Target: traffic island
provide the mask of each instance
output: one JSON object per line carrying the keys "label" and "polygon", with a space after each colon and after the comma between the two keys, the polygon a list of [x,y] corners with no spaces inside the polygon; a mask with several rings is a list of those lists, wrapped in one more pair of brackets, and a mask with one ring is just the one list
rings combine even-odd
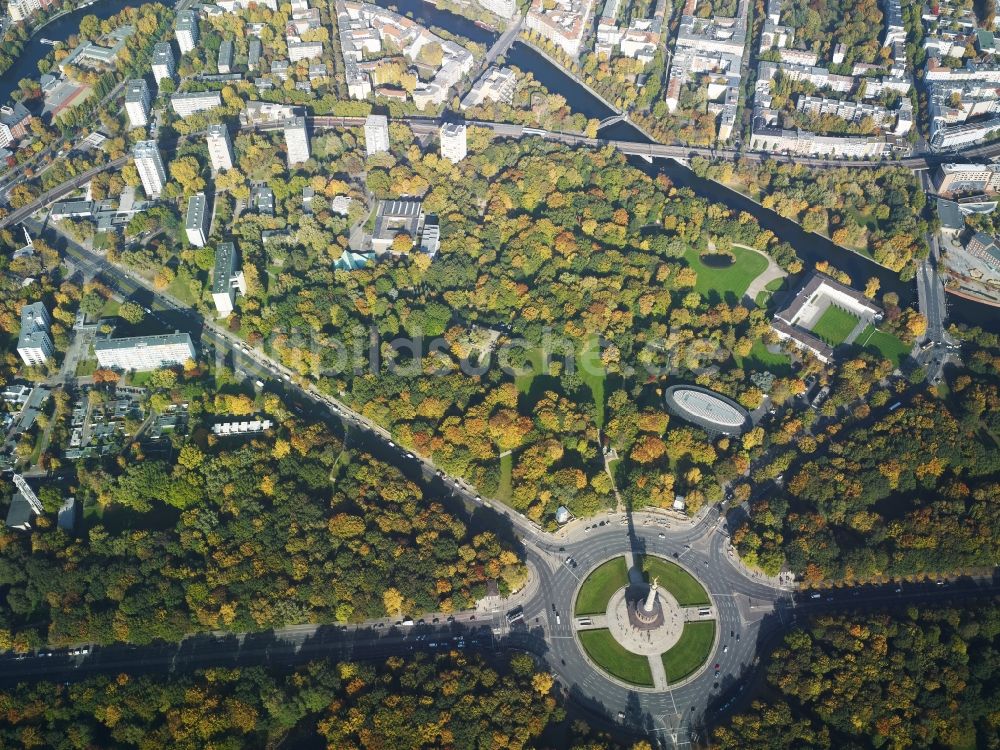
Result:
{"label": "traffic island", "polygon": [[644,556],[639,566],[649,580],[630,583],[624,557],[615,557],[592,570],[577,590],[574,607],[575,616],[574,631],[584,652],[594,666],[616,681],[642,689],[663,690],[691,677],[707,662],[716,639],[716,624],[709,594],[693,575],[674,563],[656,556]]}

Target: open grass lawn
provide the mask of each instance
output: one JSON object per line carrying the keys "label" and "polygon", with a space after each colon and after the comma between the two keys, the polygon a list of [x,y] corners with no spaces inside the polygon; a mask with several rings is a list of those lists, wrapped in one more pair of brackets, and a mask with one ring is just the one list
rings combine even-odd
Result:
{"label": "open grass lawn", "polygon": [[186,276],[177,276],[168,286],[166,291],[185,305],[193,306],[196,302],[196,298],[192,288],[192,280]]}
{"label": "open grass lawn", "polygon": [[651,671],[647,657],[631,653],[618,643],[607,629],[579,631],[578,635],[585,650],[591,659],[611,674],[626,682],[642,686],[653,686],[653,680]]}
{"label": "open grass lawn", "polygon": [[624,557],[617,557],[606,562],[597,568],[585,579],[577,598],[574,611],[576,616],[592,615],[605,613],[610,597],[620,588],[628,583],[628,574]]}
{"label": "open grass lawn", "polygon": [[727,295],[734,295],[738,301],[743,296],[752,281],[767,268],[767,258],[753,251],[735,246],[732,250],[735,261],[731,266],[724,268],[712,268],[702,262],[697,251],[689,248],[683,258],[697,273],[697,282],[694,288],[703,297],[725,299]]}
{"label": "open grass lawn", "polygon": [[662,558],[650,556],[643,556],[636,561],[648,581],[651,581],[653,577],[657,577],[661,586],[673,595],[681,606],[693,606],[708,605],[710,601],[707,592],[695,578],[682,568]]}
{"label": "open grass lawn", "polygon": [[582,349],[578,351],[576,360],[577,370],[583,382],[589,389],[593,398],[595,410],[595,421],[598,428],[603,428],[605,416],[605,387],[606,373],[601,360],[596,338],[590,338]]}
{"label": "open grass lawn", "polygon": [[89,357],[80,360],[77,365],[75,374],[79,377],[83,377],[93,375],[93,374],[97,368],[97,362],[95,358]]}
{"label": "open grass lawn", "polygon": [[137,387],[145,387],[148,383],[151,373],[150,371],[138,371],[129,373],[126,377],[128,384]]}
{"label": "open grass lawn", "polygon": [[869,325],[863,330],[854,343],[861,347],[878,353],[896,366],[900,366],[909,355],[911,347],[905,344],[897,337],[891,334],[880,331]]}
{"label": "open grass lawn", "polygon": [[100,313],[99,317],[108,318],[117,316],[120,307],[120,303],[113,299],[108,299]]}
{"label": "open grass lawn", "polygon": [[666,674],[668,683],[674,683],[688,676],[704,663],[709,657],[714,640],[716,626],[714,621],[685,622],[680,640],[670,649],[661,656]]}
{"label": "open grass lawn", "polygon": [[532,349],[527,352],[527,361],[523,363],[511,362],[512,366],[524,370],[515,376],[515,384],[519,392],[526,394],[530,392],[532,383],[536,377],[542,374],[542,353],[540,349]]}
{"label": "open grass lawn", "polygon": [[771,353],[764,342],[758,339],[754,343],[748,356],[739,361],[740,368],[747,369],[769,370],[778,375],[790,374],[791,358],[783,353]]}
{"label": "open grass lawn", "polygon": [[500,477],[497,498],[504,502],[509,504],[512,494],[512,482],[513,454],[508,453],[500,457]]}
{"label": "open grass lawn", "polygon": [[856,316],[831,304],[823,313],[812,329],[813,334],[832,346],[836,346],[843,343],[857,324],[859,320]]}

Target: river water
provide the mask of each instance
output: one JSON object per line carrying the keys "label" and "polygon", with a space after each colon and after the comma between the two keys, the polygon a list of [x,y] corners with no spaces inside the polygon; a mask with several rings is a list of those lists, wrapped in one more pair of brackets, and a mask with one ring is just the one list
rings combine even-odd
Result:
{"label": "river water", "polygon": [[87,15],[93,15],[102,20],[106,19],[117,13],[130,4],[128,0],[98,0],[94,5],[76,10],[60,17],[40,29],[26,44],[22,53],[11,67],[0,78],[0,102],[6,103],[12,92],[17,90],[19,81],[24,78],[36,79],[40,76],[37,63],[51,51],[52,47],[41,43],[39,39],[46,38],[57,41],[65,41],[69,36],[78,32],[81,19]]}

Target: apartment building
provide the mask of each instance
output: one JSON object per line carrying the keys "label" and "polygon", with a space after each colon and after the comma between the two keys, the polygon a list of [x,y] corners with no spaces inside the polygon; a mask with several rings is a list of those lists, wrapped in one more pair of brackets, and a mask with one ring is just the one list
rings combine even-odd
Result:
{"label": "apartment building", "polygon": [[217,69],[219,74],[227,74],[231,72],[234,56],[234,45],[233,41],[226,39],[220,43],[217,59]]}
{"label": "apartment building", "polygon": [[594,0],[532,0],[524,23],[525,27],[536,32],[544,38],[549,40],[572,57],[578,57],[581,50],[583,38],[593,19]]}
{"label": "apartment building", "polygon": [[683,9],[676,44],[667,81],[665,102],[670,113],[678,110],[681,88],[693,77],[708,73],[707,94],[710,111],[718,117],[717,140],[729,139],[735,126],[742,72],[742,62],[747,40],[747,15],[749,11],[748,0],[740,0],[735,18],[717,17],[707,19],[694,16],[695,4],[693,0],[688,0]]}
{"label": "apartment building", "polygon": [[149,89],[144,79],[134,79],[126,82],[125,105],[131,128],[147,127],[151,101]]}
{"label": "apartment building", "polygon": [[140,141],[133,147],[133,158],[147,197],[154,199],[159,197],[166,183],[166,171],[155,141]]}
{"label": "apartment building", "polygon": [[285,124],[284,135],[287,151],[287,160],[289,167],[295,164],[307,161],[310,157],[310,147],[305,117],[298,116],[291,119]]}
{"label": "apartment building", "polygon": [[371,114],[367,118],[364,128],[365,136],[366,152],[368,157],[381,152],[388,152],[390,148],[388,123],[387,116]]}
{"label": "apartment building", "polygon": [[188,203],[185,224],[185,231],[189,242],[196,247],[204,247],[207,241],[208,226],[207,201],[204,193],[199,193],[190,197]]}
{"label": "apartment building", "polygon": [[303,42],[296,37],[288,37],[287,45],[289,60],[295,62],[306,59],[319,58],[322,56],[323,48],[321,42]]}
{"label": "apartment building", "polygon": [[959,193],[990,193],[1000,191],[1000,164],[992,164],[981,163],[977,164],[942,164],[935,175],[934,180],[934,186],[935,192],[944,194]]}
{"label": "apartment building", "polygon": [[517,5],[515,0],[476,0],[486,10],[504,19],[513,19],[517,14]]}
{"label": "apartment building", "polygon": [[807,156],[826,156],[840,158],[878,158],[891,152],[891,147],[885,138],[867,137],[824,136],[806,131],[786,129],[780,126],[779,113],[774,110],[755,108],[749,145],[750,150],[786,153]]}
{"label": "apartment building", "polygon": [[882,126],[895,122],[895,113],[882,106],[868,103],[833,99],[822,97],[801,95],[797,97],[796,107],[799,111],[815,116],[834,116],[853,124],[858,124],[867,119],[871,120],[875,125]]}
{"label": "apartment building", "polygon": [[172,95],[170,99],[171,106],[175,113],[183,119],[188,117],[198,112],[221,106],[222,102],[220,93],[216,91],[203,91],[178,94]]}
{"label": "apartment building", "polygon": [[172,334],[105,339],[96,340],[93,347],[99,366],[103,368],[127,371],[146,371],[180,365],[196,357],[196,351],[188,333],[176,332]]}
{"label": "apartment building", "polygon": [[43,303],[37,302],[22,306],[21,313],[21,324],[17,346],[17,352],[26,366],[38,366],[43,364],[54,355],[54,348],[49,333],[51,319],[48,312]]}
{"label": "apartment building", "polygon": [[[340,41],[349,96],[356,99],[363,99],[373,95],[403,101],[409,98],[421,109],[447,101],[450,89],[474,68],[474,58],[470,52],[454,42],[440,37],[406,17],[372,4],[337,0],[336,8]],[[433,43],[439,44],[443,53],[441,63],[430,80],[420,80],[412,93],[390,86],[376,86],[371,76],[379,64],[378,56],[384,49],[389,56],[399,50],[408,61],[418,61],[422,47]]]}
{"label": "apartment building", "polygon": [[27,135],[32,116],[25,106],[19,102],[15,102],[12,106],[0,106],[0,148],[5,148]]}
{"label": "apartment building", "polygon": [[199,34],[198,17],[196,12],[188,10],[177,12],[175,24],[175,37],[180,51],[182,55],[193,51],[199,39]]}
{"label": "apartment building", "polygon": [[262,52],[262,43],[258,38],[254,37],[248,40],[248,70],[252,72],[256,72],[259,66],[260,59]]}
{"label": "apartment building", "polygon": [[162,79],[173,79],[176,72],[176,67],[174,57],[171,46],[168,42],[161,42],[154,45],[152,59],[152,71],[154,79],[158,85]]}
{"label": "apartment building", "polygon": [[7,11],[14,22],[24,21],[38,11],[43,9],[47,9],[55,4],[55,0],[10,0],[7,6]]}
{"label": "apartment building", "polygon": [[465,123],[444,123],[439,130],[441,156],[453,163],[457,163],[463,160],[467,154],[467,131]]}
{"label": "apartment building", "polygon": [[460,107],[463,111],[476,106],[487,100],[508,103],[512,102],[514,89],[516,84],[516,79],[513,69],[505,67],[501,68],[491,66],[476,82],[468,93],[461,101]]}
{"label": "apartment building", "polygon": [[245,295],[247,290],[246,283],[242,270],[236,267],[236,249],[234,243],[230,242],[220,243],[216,251],[212,282],[212,297],[220,316],[229,315],[234,309],[233,305],[235,297],[237,291]]}
{"label": "apartment building", "polygon": [[208,126],[206,137],[207,147],[213,171],[217,173],[226,170],[233,169],[234,157],[232,144],[227,127],[221,124]]}

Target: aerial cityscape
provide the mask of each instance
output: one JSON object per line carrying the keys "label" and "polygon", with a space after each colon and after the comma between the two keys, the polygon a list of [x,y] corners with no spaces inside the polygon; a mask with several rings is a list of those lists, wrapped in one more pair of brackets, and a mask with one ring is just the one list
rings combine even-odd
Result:
{"label": "aerial cityscape", "polygon": [[1000,517],[990,511],[1000,480],[1000,2],[941,0],[11,0],[0,6],[0,724],[0,748],[521,748],[591,750],[702,748],[1000,748]]}

